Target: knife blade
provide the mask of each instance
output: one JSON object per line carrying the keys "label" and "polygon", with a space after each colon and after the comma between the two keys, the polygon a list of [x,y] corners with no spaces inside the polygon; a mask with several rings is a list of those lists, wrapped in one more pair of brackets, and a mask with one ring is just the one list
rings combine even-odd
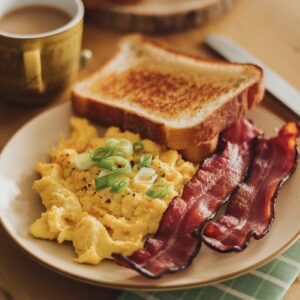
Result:
{"label": "knife blade", "polygon": [[204,40],[205,44],[206,44],[215,51],[228,60],[233,62],[246,63],[251,63],[255,64],[259,66],[263,69],[264,73],[264,80],[266,89],[281,102],[293,111],[300,117],[300,92],[298,91],[290,84],[279,75],[266,65],[249,53],[244,49],[232,41],[224,37],[217,35],[212,34],[207,36]]}

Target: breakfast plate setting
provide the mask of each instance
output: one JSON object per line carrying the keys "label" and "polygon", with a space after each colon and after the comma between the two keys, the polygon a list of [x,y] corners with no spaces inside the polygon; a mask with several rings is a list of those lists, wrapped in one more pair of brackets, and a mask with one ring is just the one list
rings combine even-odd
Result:
{"label": "breakfast plate setting", "polygon": [[[287,290],[286,281],[269,272],[261,271],[264,266],[278,257],[298,241],[300,234],[299,212],[300,208],[300,168],[298,168],[300,127],[298,99],[299,93],[275,72],[225,37],[210,35],[203,39],[204,43],[221,53],[228,61],[213,60],[180,51],[157,39],[138,34],[130,34],[120,39],[114,55],[92,74],[80,77],[71,87],[64,102],[42,112],[20,128],[8,141],[0,154],[0,224],[15,246],[39,264],[66,277],[95,286],[132,291],[121,293],[125,299],[131,292],[150,300],[146,293],[185,290],[207,286],[219,289],[232,296],[254,300],[262,285],[251,295],[233,288],[227,281],[248,273]],[[25,1],[29,7],[19,6],[18,2],[11,0],[0,3],[0,89],[8,101],[35,104],[47,102],[70,84],[92,56],[90,50],[81,50],[85,5],[89,8],[87,17],[99,14],[113,7],[120,9],[124,16],[140,7],[148,11],[154,7],[155,14],[161,14],[155,1],[114,0],[113,4],[106,2],[73,0],[59,1]],[[266,105],[261,104],[268,91],[295,114],[293,118],[283,119]],[[0,297],[13,298],[0,281]],[[292,258],[285,258],[281,260],[293,267],[300,265]],[[41,18],[52,19],[38,30]],[[207,7],[218,2],[224,6],[226,1],[206,1]],[[16,26],[16,20],[24,22],[24,26]],[[185,29],[191,22],[184,17]],[[128,19],[128,29],[135,24]],[[172,15],[177,23],[182,19]]]}
{"label": "breakfast plate setting", "polygon": [[[202,243],[201,251],[194,259],[193,264],[184,271],[173,274],[167,274],[156,281],[142,276],[132,270],[120,266],[112,261],[104,260],[99,265],[79,264],[74,262],[75,256],[70,242],[65,242],[61,244],[51,241],[36,239],[29,232],[30,226],[45,210],[38,195],[32,188],[33,182],[39,178],[35,169],[37,161],[44,162],[49,162],[49,149],[53,148],[58,143],[61,133],[67,140],[71,130],[69,120],[74,114],[71,104],[63,104],[44,113],[34,119],[17,132],[2,152],[0,163],[2,200],[0,214],[2,224],[12,239],[29,255],[40,263],[51,269],[70,277],[83,281],[98,285],[116,288],[150,290],[164,290],[179,289],[210,284],[240,275],[269,261],[281,253],[299,238],[299,222],[298,213],[300,196],[297,186],[300,175],[298,168],[281,190],[276,201],[275,214],[275,221],[269,234],[262,239],[258,240],[251,239],[246,250],[239,253],[234,252],[225,254],[214,251]],[[266,136],[273,136],[283,124],[281,119],[263,107],[256,107],[246,115],[259,128],[264,131]],[[103,136],[107,128],[97,126],[99,136]]]}

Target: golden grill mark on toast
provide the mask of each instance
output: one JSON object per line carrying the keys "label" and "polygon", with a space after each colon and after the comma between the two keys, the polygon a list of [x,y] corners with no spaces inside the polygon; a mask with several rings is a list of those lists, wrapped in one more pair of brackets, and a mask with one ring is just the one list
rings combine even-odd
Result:
{"label": "golden grill mark on toast", "polygon": [[[194,111],[198,111],[206,105],[230,90],[228,85],[219,83],[207,82],[200,83],[191,81],[181,76],[176,76],[157,72],[150,70],[130,70],[119,73],[109,74],[94,82],[91,88],[91,93],[100,94],[115,101],[124,101],[134,104],[152,112],[158,112],[166,117],[173,118],[177,118],[186,114],[190,114]],[[240,80],[234,84],[239,85]]]}

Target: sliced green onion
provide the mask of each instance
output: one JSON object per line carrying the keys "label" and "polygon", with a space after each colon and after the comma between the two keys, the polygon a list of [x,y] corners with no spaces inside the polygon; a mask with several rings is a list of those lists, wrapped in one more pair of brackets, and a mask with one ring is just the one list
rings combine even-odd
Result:
{"label": "sliced green onion", "polygon": [[96,162],[100,162],[103,159],[109,157],[112,153],[112,152],[111,148],[107,147],[99,147],[94,150],[91,155],[92,160]]}
{"label": "sliced green onion", "polygon": [[109,183],[108,178],[110,175],[106,175],[106,176],[97,177],[95,180],[95,186],[96,190],[100,190],[104,188],[109,187]]}
{"label": "sliced green onion", "polygon": [[81,171],[90,169],[95,163],[94,162],[91,158],[91,157],[90,153],[83,153],[76,156],[75,155],[74,162],[76,167]]}
{"label": "sliced green onion", "polygon": [[149,167],[151,165],[152,159],[152,154],[148,153],[143,155],[142,155],[140,159],[139,166],[139,168],[145,167]]}
{"label": "sliced green onion", "polygon": [[112,149],[112,155],[118,156],[122,156],[127,157],[131,156],[133,152],[133,147],[131,143],[128,139],[124,139],[109,139],[106,145]]}
{"label": "sliced green onion", "polygon": [[146,191],[150,188],[155,181],[157,177],[157,174],[155,170],[151,168],[147,167],[142,167],[137,173],[134,177],[133,181],[133,185],[138,189],[142,189],[140,190]]}
{"label": "sliced green onion", "polygon": [[112,175],[108,175],[108,179],[109,185],[111,188],[111,192],[115,193],[119,193],[123,191],[128,187],[130,180],[130,179],[126,177],[122,177],[116,174],[110,174]]}
{"label": "sliced green onion", "polygon": [[114,173],[121,174],[127,174],[131,173],[132,169],[129,161],[126,159],[120,156],[110,156],[112,157],[105,158],[99,161],[97,165],[102,168],[109,170]]}
{"label": "sliced green onion", "polygon": [[104,169],[102,170],[101,171],[97,177],[97,178],[102,177],[107,175],[112,174],[112,172],[108,170]]}
{"label": "sliced green onion", "polygon": [[155,183],[146,193],[146,195],[152,198],[164,198],[169,192],[169,188],[168,184],[160,183]]}
{"label": "sliced green onion", "polygon": [[137,141],[133,144],[133,151],[136,152],[142,151],[144,149],[144,145],[143,145],[142,141],[139,140]]}
{"label": "sliced green onion", "polygon": [[95,181],[96,190],[100,190],[109,187],[111,187],[111,192],[115,193],[119,193],[123,191],[128,187],[130,180],[131,179],[124,177],[122,177],[118,174],[114,173],[112,174],[106,175],[99,177],[96,178]]}
{"label": "sliced green onion", "polygon": [[111,138],[107,140],[106,145],[108,147],[112,149],[116,147],[118,143],[118,139],[114,138]]}

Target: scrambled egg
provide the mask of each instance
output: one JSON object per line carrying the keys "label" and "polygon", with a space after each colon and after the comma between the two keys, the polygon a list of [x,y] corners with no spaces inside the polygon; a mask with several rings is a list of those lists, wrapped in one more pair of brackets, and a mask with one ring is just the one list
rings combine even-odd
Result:
{"label": "scrambled egg", "polygon": [[150,153],[154,156],[150,167],[155,170],[157,175],[156,182],[168,183],[169,192],[163,199],[153,198],[146,195],[145,191],[133,185],[133,180],[130,180],[128,187],[120,193],[112,193],[108,187],[100,190],[95,189],[95,179],[102,169],[95,165],[84,171],[78,169],[74,162],[74,158],[83,152],[90,152],[97,148],[106,145],[108,139],[113,138],[119,139],[124,138],[133,143],[140,140],[140,135],[129,132],[121,132],[117,127],[110,127],[103,137],[99,137],[95,128],[87,120],[78,118],[71,118],[72,133],[69,139],[60,138],[58,145],[50,151],[51,163],[37,163],[37,169],[42,178],[34,182],[33,187],[40,195],[46,210],[30,227],[30,233],[37,238],[56,240],[60,243],[64,241],[71,241],[77,254],[76,262],[83,263],[98,264],[101,260],[111,258],[112,253],[121,253],[125,255],[130,255],[136,250],[143,247],[144,242],[147,237],[154,234],[158,228],[161,217],[174,196],[181,195],[185,183],[190,180],[197,170],[197,166],[182,159],[180,154],[174,150],[169,150],[147,139],[142,140],[144,147],[143,151],[138,154],[134,153],[130,159],[132,167],[132,173],[129,177],[132,179],[138,171],[138,162],[141,154]]}

